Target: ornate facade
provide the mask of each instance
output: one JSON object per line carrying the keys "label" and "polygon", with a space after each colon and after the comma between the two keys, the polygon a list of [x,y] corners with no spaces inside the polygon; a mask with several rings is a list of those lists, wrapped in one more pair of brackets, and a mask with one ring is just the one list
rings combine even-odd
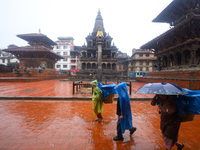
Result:
{"label": "ornate facade", "polygon": [[200,67],[200,9],[199,4],[200,6],[200,0],[173,0],[152,22],[159,22],[170,23],[171,29],[147,43],[142,46],[141,45],[141,49],[146,49],[153,50],[157,56],[157,63],[162,65],[163,70],[171,70],[176,69],[183,70],[195,67],[196,68]]}
{"label": "ornate facade", "polygon": [[138,49],[133,49],[132,51],[132,55],[130,59],[128,59],[128,75],[133,77],[135,72],[151,72],[155,71],[154,68],[154,67],[156,64],[156,59],[157,59],[154,54],[154,53],[150,51]]}
{"label": "ornate facade", "polygon": [[[111,45],[112,41],[112,39],[110,35],[106,33],[104,28],[103,21],[100,11],[99,11],[95,21],[95,25],[92,34],[89,34],[86,38],[87,45],[84,44],[80,49],[81,55],[80,62],[81,60],[81,66],[82,70],[96,70],[98,67],[98,45],[102,45],[102,53],[101,51],[102,57],[102,70],[113,71],[117,69],[117,60],[116,56],[117,52],[118,49],[113,45],[115,44]],[[100,41],[102,41],[102,43],[97,43]],[[101,39],[98,38],[101,37]]]}

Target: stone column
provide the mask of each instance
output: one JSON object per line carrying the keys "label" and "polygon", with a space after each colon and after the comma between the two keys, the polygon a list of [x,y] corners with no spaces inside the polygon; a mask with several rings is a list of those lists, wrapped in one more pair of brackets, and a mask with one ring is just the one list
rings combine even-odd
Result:
{"label": "stone column", "polygon": [[192,63],[189,65],[195,65],[196,63],[196,56],[195,58],[196,54],[195,56],[196,52],[196,49],[192,49],[191,52],[191,59],[190,63]]}
{"label": "stone column", "polygon": [[98,64],[97,77],[97,81],[100,82],[101,82],[102,76],[102,48],[103,40],[101,38],[97,38],[98,53]]}
{"label": "stone column", "polygon": [[174,66],[177,66],[178,63],[177,62],[176,53],[173,54],[174,62]]}
{"label": "stone column", "polygon": [[181,64],[182,66],[185,65],[185,55],[184,51],[181,55]]}

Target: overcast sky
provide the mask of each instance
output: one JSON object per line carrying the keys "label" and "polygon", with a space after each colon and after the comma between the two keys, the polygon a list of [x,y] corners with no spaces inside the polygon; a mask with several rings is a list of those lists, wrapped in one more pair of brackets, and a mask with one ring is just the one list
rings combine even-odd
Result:
{"label": "overcast sky", "polygon": [[0,49],[4,49],[10,44],[14,44],[18,46],[26,46],[27,42],[17,37],[18,34],[37,33],[40,29],[42,33],[54,41],[56,41],[59,36],[72,36],[74,39],[74,46],[81,46],[86,43],[85,38],[90,33],[93,31],[95,21],[99,8],[103,19],[105,31],[111,36],[116,47],[121,51],[130,55],[131,55],[133,48],[138,48],[149,41],[158,36],[169,29],[169,24],[163,23],[153,23],[152,20],[165,8],[173,1],[171,0],[101,0],[30,0],[0,0]]}

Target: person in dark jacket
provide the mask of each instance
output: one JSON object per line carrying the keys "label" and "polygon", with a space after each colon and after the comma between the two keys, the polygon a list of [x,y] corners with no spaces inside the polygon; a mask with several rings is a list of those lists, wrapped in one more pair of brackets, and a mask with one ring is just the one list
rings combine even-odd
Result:
{"label": "person in dark jacket", "polygon": [[178,142],[178,134],[181,122],[180,118],[178,114],[178,110],[176,106],[175,102],[172,96],[164,95],[155,95],[151,102],[151,105],[156,106],[154,105],[159,105],[159,110],[160,108],[159,114],[160,112],[161,116],[160,128],[162,132],[162,136],[164,141],[164,145],[167,150],[171,150],[171,148],[175,145],[176,145],[178,150],[182,150],[185,144]]}

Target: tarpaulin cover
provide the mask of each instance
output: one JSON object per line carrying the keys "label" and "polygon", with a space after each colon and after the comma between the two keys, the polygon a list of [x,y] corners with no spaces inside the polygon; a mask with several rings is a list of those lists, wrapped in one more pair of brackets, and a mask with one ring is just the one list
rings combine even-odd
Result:
{"label": "tarpaulin cover", "polygon": [[118,93],[120,106],[123,117],[122,121],[121,119],[120,122],[122,134],[124,133],[126,129],[131,129],[132,127],[132,119],[131,108],[129,96],[126,83],[124,82],[121,83],[116,86],[115,85],[115,89],[117,92]]}
{"label": "tarpaulin cover", "polygon": [[200,91],[192,91],[188,89],[184,88],[185,91],[189,93],[185,95],[181,95],[175,96],[174,97],[178,110],[180,118],[181,117],[185,116],[187,113],[191,113],[195,115],[200,114]]}
{"label": "tarpaulin cover", "polygon": [[112,91],[113,94],[117,94],[117,93],[114,88],[116,85],[116,84],[102,85],[101,82],[98,82],[98,86],[103,92],[103,94],[102,99],[106,99],[106,98]]}

